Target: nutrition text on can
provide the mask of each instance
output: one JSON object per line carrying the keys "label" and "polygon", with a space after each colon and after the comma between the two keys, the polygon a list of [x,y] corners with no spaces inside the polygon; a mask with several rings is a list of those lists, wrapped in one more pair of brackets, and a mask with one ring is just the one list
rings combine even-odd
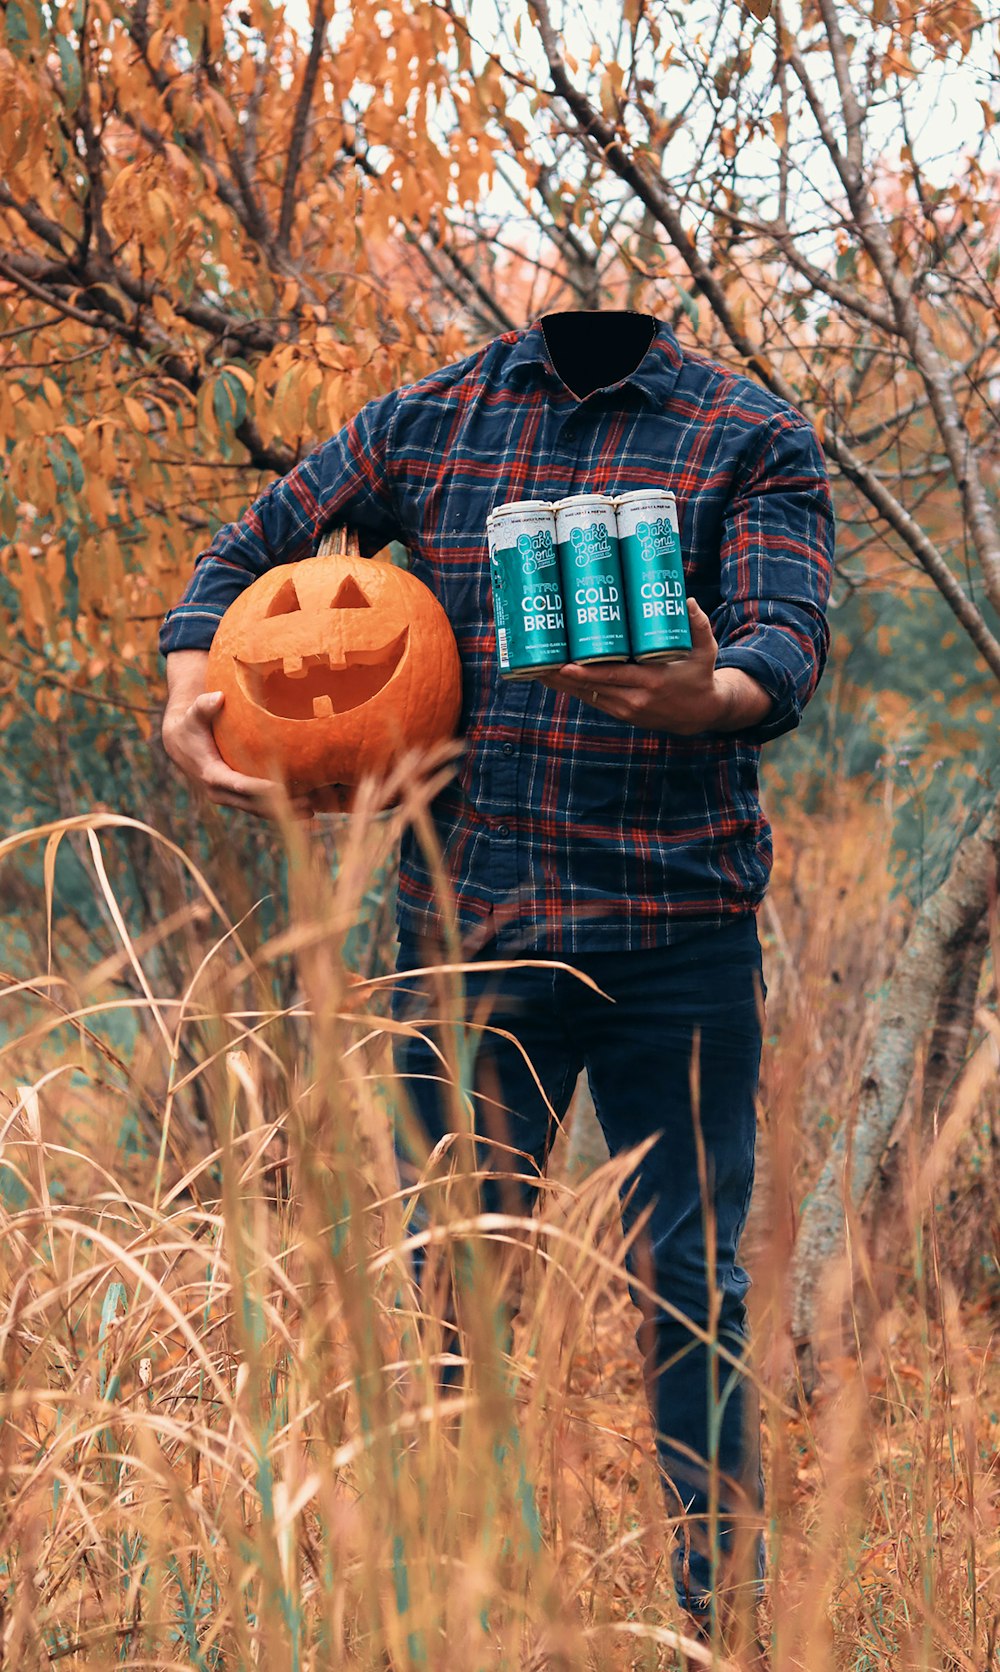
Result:
{"label": "nutrition text on can", "polygon": [[551,504],[537,500],[506,503],[489,512],[487,530],[499,666],[502,679],[529,678],[539,671],[561,665],[569,659],[564,608],[557,561],[555,516]]}
{"label": "nutrition text on can", "polygon": [[686,600],[686,591],[674,494],[664,490],[638,490],[615,498],[623,576],[632,654],[635,660],[679,660],[690,654],[692,644]]}
{"label": "nutrition text on can", "polygon": [[570,658],[579,662],[608,662],[628,660],[629,647],[614,501],[609,496],[597,493],[571,496],[555,503],[557,549],[566,613],[566,629]]}

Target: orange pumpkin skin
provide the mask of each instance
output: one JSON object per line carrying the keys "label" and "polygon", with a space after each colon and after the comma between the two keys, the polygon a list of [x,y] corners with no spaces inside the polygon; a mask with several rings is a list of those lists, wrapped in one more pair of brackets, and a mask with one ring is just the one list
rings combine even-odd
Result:
{"label": "orange pumpkin skin", "polygon": [[461,663],[449,620],[434,594],[412,574],[391,564],[351,555],[330,555],[275,567],[246,588],[227,609],[211,645],[206,671],[206,690],[221,690],[226,698],[212,728],[219,752],[230,767],[253,776],[282,780],[292,791],[307,791],[333,784],[355,786],[366,775],[384,776],[403,752],[427,747],[453,737],[461,705]]}

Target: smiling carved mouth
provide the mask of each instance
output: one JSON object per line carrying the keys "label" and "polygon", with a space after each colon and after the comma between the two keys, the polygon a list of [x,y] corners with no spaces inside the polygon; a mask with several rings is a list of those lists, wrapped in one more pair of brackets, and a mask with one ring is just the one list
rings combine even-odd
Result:
{"label": "smiling carved mouth", "polygon": [[251,664],[234,657],[239,687],[252,703],[279,718],[297,720],[328,718],[368,703],[389,682],[401,662],[409,638],[406,627],[385,646],[362,650],[349,650],[338,662],[328,655],[285,656],[279,660]]}

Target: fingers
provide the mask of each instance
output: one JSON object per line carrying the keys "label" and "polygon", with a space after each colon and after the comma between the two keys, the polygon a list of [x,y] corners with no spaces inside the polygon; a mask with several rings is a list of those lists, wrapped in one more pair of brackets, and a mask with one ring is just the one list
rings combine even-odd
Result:
{"label": "fingers", "polygon": [[280,801],[283,794],[283,786],[277,781],[249,776],[231,768],[218,756],[203,771],[201,780],[206,789],[223,791],[244,798]]}
{"label": "fingers", "polygon": [[[217,770],[210,770],[203,774],[199,781],[201,789],[215,804],[231,806],[258,816],[276,818],[284,807],[295,817],[311,815],[313,809],[310,797],[306,793],[290,794],[281,785],[245,777],[224,767]],[[263,790],[245,790],[239,786],[263,784]]]}
{"label": "fingers", "polygon": [[710,619],[695,598],[689,596],[686,600],[692,637],[692,643],[693,649],[699,649],[716,644]]}
{"label": "fingers", "polygon": [[230,793],[222,789],[210,788],[206,787],[206,792],[213,805],[226,806],[264,818],[269,817],[269,809],[257,802]]}
{"label": "fingers", "polygon": [[593,692],[598,692],[599,704],[630,694],[643,695],[661,683],[655,671],[640,664],[615,665],[608,667],[602,664],[587,666],[574,663],[568,663],[540,678],[539,682],[589,702],[593,701]]}
{"label": "fingers", "polygon": [[600,682],[589,676],[584,680],[573,678],[562,678],[559,673],[539,681],[555,690],[562,691],[589,706],[593,706],[603,715],[630,723],[634,722],[649,702],[649,688],[645,685],[612,684],[605,681]]}
{"label": "fingers", "polygon": [[589,685],[585,686],[575,679],[563,677],[560,673],[549,673],[544,676],[539,676],[538,682],[555,691],[564,693],[583,700],[589,699],[594,688],[593,682]]}
{"label": "fingers", "polygon": [[537,676],[537,682],[553,690],[568,692],[572,694],[576,694],[576,686],[571,682],[563,678],[560,672],[549,672],[545,674]]}
{"label": "fingers", "polygon": [[[225,699],[222,691],[208,691],[199,695],[191,705],[187,719],[203,730],[200,748],[207,751],[201,767],[200,782],[214,801],[267,816],[269,810],[273,813],[285,798],[283,787],[278,781],[252,776],[230,767],[223,759],[215,742],[212,725]],[[309,806],[304,797],[291,797],[292,811],[301,811]]]}
{"label": "fingers", "polygon": [[[692,657],[683,662],[668,664],[657,662],[640,663],[584,664],[570,661],[557,668],[537,677],[540,683],[593,704],[593,693],[598,692],[598,705],[604,712],[626,717],[634,704],[690,678],[693,658],[698,665],[715,656],[718,647],[709,617],[694,597],[687,597],[687,604],[692,636]],[[613,705],[621,698],[622,709]]]}
{"label": "fingers", "polygon": [[202,775],[201,784],[212,801],[218,804],[232,806],[262,817],[277,818],[284,807],[296,818],[311,817],[314,811],[311,795],[307,793],[293,793],[286,790],[282,784],[245,775],[229,768],[219,759]]}
{"label": "fingers", "polygon": [[284,808],[294,819],[310,820],[315,813],[310,798],[305,792],[289,793],[281,782],[242,772],[228,765],[220,753],[214,737],[213,724],[225,699],[221,691],[202,692],[185,706],[175,709],[164,721],[162,737],[166,752],[197,789],[216,805],[231,807],[258,817],[277,819]]}
{"label": "fingers", "polygon": [[662,664],[650,664],[635,662],[607,664],[584,664],[569,662],[554,671],[554,678],[568,681],[567,687],[589,691],[613,692],[617,690],[636,690],[643,691],[657,687],[660,682],[663,669]]}

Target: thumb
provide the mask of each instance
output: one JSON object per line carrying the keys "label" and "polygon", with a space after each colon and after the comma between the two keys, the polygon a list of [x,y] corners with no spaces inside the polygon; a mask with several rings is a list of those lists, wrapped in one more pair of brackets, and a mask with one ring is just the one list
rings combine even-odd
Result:
{"label": "thumb", "polygon": [[709,617],[694,597],[688,596],[686,600],[692,634],[693,643],[700,642],[704,644],[715,643],[713,631]]}
{"label": "thumb", "polygon": [[195,700],[192,706],[193,710],[200,718],[211,719],[218,711],[224,700],[224,694],[220,689],[200,694]]}

